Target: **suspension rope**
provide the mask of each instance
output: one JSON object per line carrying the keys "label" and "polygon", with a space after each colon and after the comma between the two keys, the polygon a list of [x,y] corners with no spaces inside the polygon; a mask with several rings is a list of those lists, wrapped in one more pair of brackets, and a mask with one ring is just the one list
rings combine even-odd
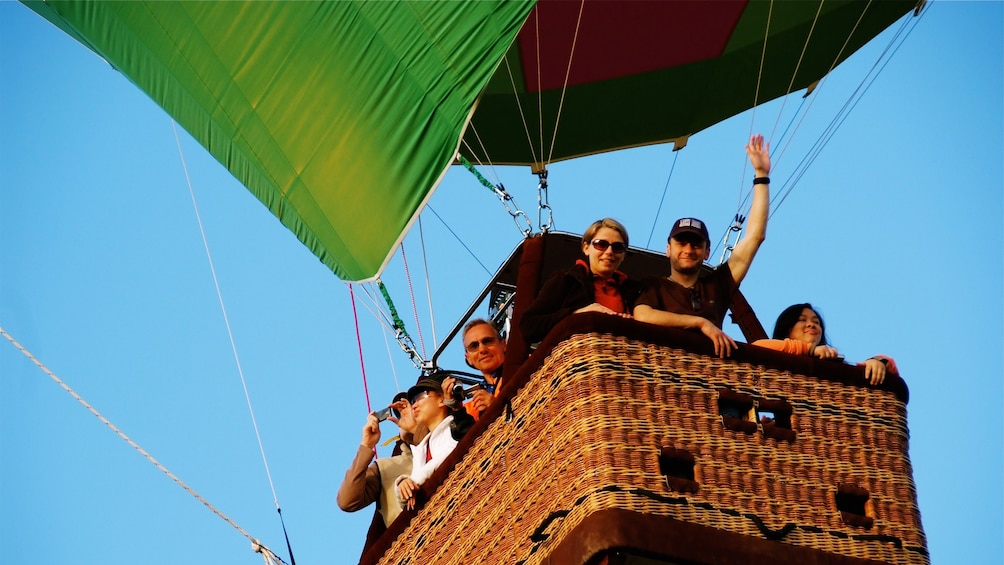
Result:
{"label": "suspension rope", "polygon": [[[489,183],[491,188],[501,184],[501,179],[497,171],[479,134],[476,127],[472,122],[470,125],[470,130],[474,135],[480,148],[480,154],[484,156],[486,163],[481,161],[479,154],[467,143],[466,139],[461,138],[462,143],[471,153],[480,166],[487,168],[496,181],[495,183]],[[478,177],[478,172],[474,174]]]}
{"label": "suspension rope", "polygon": [[[529,237],[533,230],[532,225],[528,217],[515,200],[506,190],[503,184],[499,183],[495,186],[487,179],[462,155],[458,154],[457,158],[462,165],[476,177],[483,186],[491,190],[499,199],[507,213],[511,216],[518,230],[522,233],[524,237]],[[526,224],[526,229],[522,228],[519,220],[521,216]],[[515,209],[509,204],[511,202]],[[465,146],[470,147],[464,142]]]}
{"label": "suspension rope", "polygon": [[408,333],[404,324],[399,315],[388,290],[381,279],[377,278],[376,283],[387,305],[394,323],[395,336],[402,348],[408,355],[417,368],[421,368],[424,363],[424,358],[418,354],[413,341]]}
{"label": "suspension rope", "polygon": [[[425,275],[425,280],[429,310],[430,322],[433,341],[433,349],[438,349],[438,342],[432,298],[431,286],[424,235],[422,219],[420,214],[418,218],[418,225],[423,263],[423,268]],[[395,384],[396,382],[396,374],[395,376]]]}
{"label": "suspension rope", "polygon": [[432,207],[430,204],[426,208],[438,219],[462,246],[490,277],[493,274],[465,243]]}
{"label": "suspension rope", "polygon": [[670,181],[672,177],[679,154],[680,152],[673,150],[674,157],[667,179],[665,183],[663,192],[655,215],[646,246],[646,248],[650,248],[651,242],[665,198],[668,192]]}
{"label": "suspension rope", "polygon": [[382,295],[389,309],[391,317],[393,320],[394,326],[397,331],[406,333],[405,327],[403,322],[399,316],[396,308],[385,285],[383,284],[382,280],[378,278],[376,281],[378,288]]}
{"label": "suspension rope", "polygon": [[261,437],[247,385],[240,361],[238,352],[216,272],[194,191],[176,125],[172,119],[172,125],[181,161],[197,221],[222,313],[238,372],[241,382],[256,438],[258,443],[268,481],[273,497],[274,503],[281,516],[280,506]]}
{"label": "suspension rope", "polygon": [[[826,81],[832,71],[837,65],[843,53],[871,5],[871,0],[869,0],[860,14],[857,20],[845,40],[843,44],[831,63],[828,69],[814,90],[815,93]],[[785,139],[785,142],[777,156],[776,162],[780,162],[794,138],[795,133],[800,129],[800,127],[812,106],[818,97],[817,95],[811,97],[809,105],[799,119],[791,136]],[[849,96],[849,100],[854,97],[861,85]],[[888,45],[876,62],[881,59],[888,50]],[[844,107],[846,108],[847,104],[845,101]],[[872,71],[876,65],[873,64]],[[872,72],[870,70],[866,77]],[[788,128],[790,130],[790,123]]]}
{"label": "suspension rope", "polygon": [[369,299],[370,303],[368,305],[364,300],[363,304],[374,318],[380,323],[384,330],[390,333],[394,333],[393,323],[390,319],[389,315],[381,308],[380,303],[374,295],[374,290],[375,286],[371,283],[361,283],[360,287],[364,293],[365,297]]}
{"label": "suspension rope", "polygon": [[[766,22],[761,54],[758,70],[757,80],[751,110],[750,126],[747,136],[752,137],[762,77],[765,64],[767,44],[769,36],[770,25],[772,20],[773,0],[771,0],[768,7],[767,23]],[[743,204],[743,180],[745,177],[748,164],[744,159],[741,173],[739,178],[736,215],[740,214]]]}
{"label": "suspension rope", "polygon": [[[504,58],[506,67],[521,120],[530,150],[533,162],[537,162],[537,155],[534,147],[533,146],[532,138],[523,108],[521,104],[511,66],[507,57]],[[538,92],[539,90],[539,83],[538,85]]]}
{"label": "suspension rope", "polygon": [[363,292],[363,297],[369,300],[371,304],[369,304],[363,299],[363,304],[374,318],[380,323],[383,330],[382,332],[388,357],[388,361],[396,388],[400,391],[400,385],[389,344],[388,335],[393,334],[404,352],[408,352],[407,345],[400,340],[396,331],[391,322],[387,313],[381,308],[380,303],[374,294],[375,283],[362,283],[360,286]]}
{"label": "suspension rope", "polygon": [[[743,217],[741,213],[752,195],[752,189],[747,187],[744,194],[744,180],[748,164],[745,160],[739,182],[740,194],[733,223],[727,230],[721,243],[716,246],[713,253],[717,253],[719,245],[725,245],[722,254],[723,262],[728,255],[732,247],[729,243],[730,236],[740,234]],[[798,59],[790,78],[786,93],[790,93],[811,39],[822,10],[823,2],[820,2],[811,24]],[[772,0],[768,12],[768,20],[766,25],[756,90],[750,124],[749,132],[752,136],[766,49],[766,45],[772,16],[773,0]],[[772,157],[772,165],[776,167],[803,120],[811,107],[812,102],[801,116],[791,137],[787,138],[780,152],[776,152]],[[866,5],[828,70],[827,75],[832,71],[868,8]],[[787,96],[784,97],[768,139],[773,139],[787,102]],[[803,108],[805,100],[803,96],[802,102],[785,129],[782,139],[790,129],[795,118]]]}
{"label": "suspension rope", "polygon": [[[368,304],[365,300],[362,301],[363,305],[377,321],[381,325],[383,337],[394,382],[397,390],[400,390],[400,386],[391,352],[387,335],[395,332],[386,315],[380,307],[370,288],[364,282],[360,288],[362,289],[364,298],[368,298],[372,305]],[[347,287],[350,284],[346,283]]]}
{"label": "suspension rope", "polygon": [[809,167],[858,103],[914,29],[926,12],[922,12],[919,16],[904,21],[898,29],[869,71],[827,127],[807,154],[799,163],[791,177],[784,183],[781,193],[772,200],[773,209],[771,213],[771,218],[790,194]]}
{"label": "suspension rope", "polygon": [[404,244],[402,241],[401,246],[401,253],[403,266],[407,282],[415,320],[416,324],[416,332],[419,338],[419,342],[421,349],[423,359],[427,358],[425,345],[417,310],[417,305],[413,288],[413,284],[408,265],[405,252]]}
{"label": "suspension rope", "polygon": [[[382,309],[379,302],[373,294],[373,283],[362,283],[360,287],[363,293],[362,298],[362,303],[377,322],[380,323],[388,359],[394,383],[397,390],[401,390],[396,368],[388,339],[388,334],[394,334],[397,340],[396,331],[389,319],[388,315]],[[404,344],[401,344],[402,348],[407,351]],[[369,305],[365,299],[369,299],[370,303]]]}
{"label": "suspension rope", "polygon": [[395,365],[393,361],[393,356],[392,351],[389,345],[389,341],[387,336],[389,332],[381,331],[385,345],[386,350],[395,386],[395,390],[400,391],[401,389],[396,371]]}
{"label": "suspension rope", "polygon": [[[796,119],[800,117],[804,118],[805,112],[806,114],[809,108],[804,108],[808,95],[799,98],[801,101],[799,107],[792,116],[778,140],[787,140],[780,153],[782,156],[790,141],[788,134]],[[740,210],[744,210],[752,195],[752,189],[747,189],[739,207]],[[780,160],[780,156],[776,157],[772,156],[772,167],[776,168],[776,163]],[[712,255],[717,253],[718,248],[717,243]],[[795,132],[791,132],[793,137]],[[800,126],[801,120],[798,121]]]}
{"label": "suspension rope", "polygon": [[247,531],[226,515],[219,510],[157,460],[99,412],[31,353],[0,325],[0,334],[41,370],[111,430],[167,476],[211,511],[230,525],[251,542],[253,547],[257,547],[256,552],[263,553],[265,552],[280,563],[285,563],[266,547],[250,535]]}
{"label": "suspension rope", "polygon": [[[904,31],[909,25],[908,36],[917,23],[910,27],[909,20],[905,20],[857,87],[848,97],[844,104],[800,161],[791,176],[782,183],[780,190],[773,196],[770,203],[772,207],[769,217],[773,215],[794,189],[802,177],[840,126],[877,78],[878,75],[905,40],[905,36],[897,43]],[[798,109],[789,121],[781,137],[783,144],[780,151],[772,155],[772,165],[776,166],[780,162],[808,114],[818,95],[820,87],[840,61],[842,56],[871,5],[870,0],[859,15],[825,74],[813,89],[813,95],[807,107],[805,101],[809,93],[802,97],[802,101]],[[788,88],[790,92],[821,10],[821,3],[814,19]],[[753,192],[748,188],[737,209],[741,211]],[[779,112],[771,136],[776,131],[781,112]],[[895,45],[891,55],[888,51]],[[796,125],[792,131],[792,123]],[[787,100],[782,105],[782,111]],[[728,231],[734,231],[732,226]]]}
{"label": "suspension rope", "polygon": [[539,149],[542,160],[544,156],[543,126],[542,95],[543,92],[541,74],[540,55],[540,40],[539,36],[540,32],[539,11],[535,9],[533,12],[535,20],[534,22],[535,40],[535,49],[537,78],[538,126]]}
{"label": "suspension rope", "polygon": [[[491,190],[497,194],[499,190],[493,183],[486,178],[476,169],[472,163],[462,155],[458,154],[458,159],[461,165],[465,167],[468,171],[472,173],[483,186]],[[469,144],[468,146],[465,141],[464,143],[470,149]]]}
{"label": "suspension rope", "polygon": [[[768,137],[768,141],[773,139],[788,99],[787,95],[792,89],[815,29],[817,23],[822,10],[823,2],[820,1],[799,55],[792,73],[782,101],[781,108],[778,110],[776,119]],[[760,85],[765,59],[765,55],[769,33],[770,24],[772,19],[773,0],[771,2],[768,13],[768,20],[766,25],[760,65],[758,76],[756,92],[754,98],[753,110],[750,123],[749,134],[752,135],[755,121],[756,108],[758,101]],[[740,217],[740,213],[743,209],[751,194],[751,190],[747,188],[744,196],[741,196],[739,205],[736,210],[736,217]],[[744,185],[743,181],[748,164],[744,160],[743,172],[740,178],[740,195],[742,195]],[[780,156],[784,153],[783,148],[781,152],[773,157],[772,161],[775,166],[780,160]],[[728,233],[737,231],[733,227],[730,227],[725,237],[728,238]],[[723,251],[723,256],[729,251],[727,249]],[[790,129],[791,121],[786,129]],[[848,42],[845,39],[844,48]],[[834,67],[831,63],[830,70]],[[842,54],[843,46],[840,51]],[[852,29],[851,34],[855,31]]]}
{"label": "suspension rope", "polygon": [[[787,95],[791,92],[799,70],[802,63],[810,41],[822,10],[823,2],[820,1],[815,15],[804,43],[795,67],[790,79],[788,86],[785,91],[785,95],[782,100],[782,104],[779,110],[774,124],[768,139],[773,139],[782,114],[787,101]],[[838,54],[842,53],[844,48],[860,21],[860,17]],[[827,72],[827,73],[833,69],[833,64]],[[867,5],[862,13],[862,16],[867,9]]]}
{"label": "suspension rope", "polygon": [[557,112],[555,119],[555,125],[551,140],[551,144],[547,158],[547,165],[551,162],[556,141],[558,127],[563,106],[563,103],[568,85],[573,58],[576,46],[583,12],[585,4],[585,0],[580,0],[580,6],[568,61],[566,69],[566,74],[564,79]]}
{"label": "suspension rope", "polygon": [[361,335],[359,327],[359,321],[356,306],[354,287],[352,283],[348,283],[348,287],[350,296],[353,314],[354,324],[356,334],[358,354],[359,356],[363,387],[366,404],[366,412],[369,413],[372,411],[367,379],[365,364],[361,340]]}
{"label": "suspension rope", "polygon": [[[779,139],[786,139],[789,131],[797,116],[801,116],[807,97],[803,96],[800,103],[799,107],[793,115]],[[717,254],[719,247],[724,244],[728,246],[727,241],[731,235],[736,235],[735,225],[728,228],[722,242],[717,243],[711,254],[712,256]],[[745,210],[748,203],[752,195],[752,190],[747,189],[745,195],[738,208],[740,210]],[[741,233],[741,225],[745,218],[740,214],[737,213],[733,222],[738,221],[740,226],[739,232]],[[732,250],[723,251],[723,258],[722,262],[724,262],[725,253]],[[773,156],[772,157],[772,163],[776,163]]]}

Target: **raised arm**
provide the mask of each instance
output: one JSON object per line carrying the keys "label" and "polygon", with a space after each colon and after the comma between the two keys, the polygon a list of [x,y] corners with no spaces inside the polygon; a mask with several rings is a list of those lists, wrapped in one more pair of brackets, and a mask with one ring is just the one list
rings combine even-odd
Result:
{"label": "raised arm", "polygon": [[[769,184],[754,184],[753,191],[753,200],[747,222],[747,228],[742,238],[736,245],[727,261],[737,285],[742,281],[748,271],[754,257],[766,236],[766,229],[769,206]],[[754,170],[756,178],[765,178],[769,176],[770,168],[769,144],[765,143],[763,135],[757,134],[750,138],[750,142],[746,147],[746,151]]]}
{"label": "raised arm", "polygon": [[379,424],[374,416],[370,414],[362,431],[362,439],[353,462],[347,471],[338,491],[336,498],[339,508],[347,512],[353,512],[363,508],[376,501],[379,496],[381,486],[379,472],[376,466],[370,464],[374,457],[374,448],[380,438]]}

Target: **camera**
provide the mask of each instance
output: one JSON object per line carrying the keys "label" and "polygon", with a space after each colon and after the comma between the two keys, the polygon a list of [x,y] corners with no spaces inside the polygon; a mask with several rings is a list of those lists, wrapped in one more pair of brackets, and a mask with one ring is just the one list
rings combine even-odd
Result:
{"label": "camera", "polygon": [[391,414],[391,407],[387,407],[373,412],[371,413],[377,418],[378,422],[381,422],[387,420]]}
{"label": "camera", "polygon": [[462,384],[459,383],[454,386],[453,393],[453,398],[461,402],[473,398],[475,392],[483,387],[479,384],[474,385],[466,389],[464,389]]}

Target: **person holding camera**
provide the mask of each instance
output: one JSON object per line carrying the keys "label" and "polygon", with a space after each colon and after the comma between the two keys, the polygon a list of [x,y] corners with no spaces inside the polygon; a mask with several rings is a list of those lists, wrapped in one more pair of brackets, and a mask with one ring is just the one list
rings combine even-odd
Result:
{"label": "person holding camera", "polygon": [[421,486],[432,474],[453,450],[459,442],[454,437],[450,425],[454,419],[446,402],[442,390],[442,384],[434,378],[424,377],[408,390],[408,398],[417,423],[426,427],[430,432],[414,447],[411,472],[396,477],[395,483],[398,501],[403,508],[410,510],[415,508],[415,495]]}
{"label": "person holding camera", "polygon": [[[505,357],[506,344],[493,324],[484,319],[476,318],[466,324],[462,337],[465,350],[465,363],[482,373],[482,382],[468,390],[464,407],[467,413],[476,420],[498,394],[501,387],[502,368]],[[443,380],[442,391],[451,404],[457,400],[454,391],[459,384],[453,376]]]}
{"label": "person holding camera", "polygon": [[[377,501],[377,513],[381,516],[384,527],[389,525],[403,509],[397,498],[395,481],[398,476],[410,473],[412,469],[412,446],[417,444],[428,435],[428,427],[417,422],[405,392],[396,394],[392,403],[385,409],[369,414],[363,427],[361,443],[337,493],[337,503],[340,509],[347,512],[355,512]],[[375,448],[381,437],[379,422],[385,419],[397,423],[400,429],[400,435],[392,457],[374,460]]]}

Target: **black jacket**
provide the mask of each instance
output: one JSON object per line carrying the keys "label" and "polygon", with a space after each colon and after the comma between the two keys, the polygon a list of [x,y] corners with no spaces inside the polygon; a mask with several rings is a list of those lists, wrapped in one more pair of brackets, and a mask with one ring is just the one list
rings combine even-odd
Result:
{"label": "black jacket", "polygon": [[[520,328],[524,338],[530,343],[540,342],[548,332],[564,318],[579,309],[595,302],[595,290],[592,274],[581,264],[577,264],[569,269],[555,273],[543,286],[533,303],[523,314],[520,321]],[[635,301],[641,291],[641,284],[625,276],[618,287],[627,313],[631,313]]]}

